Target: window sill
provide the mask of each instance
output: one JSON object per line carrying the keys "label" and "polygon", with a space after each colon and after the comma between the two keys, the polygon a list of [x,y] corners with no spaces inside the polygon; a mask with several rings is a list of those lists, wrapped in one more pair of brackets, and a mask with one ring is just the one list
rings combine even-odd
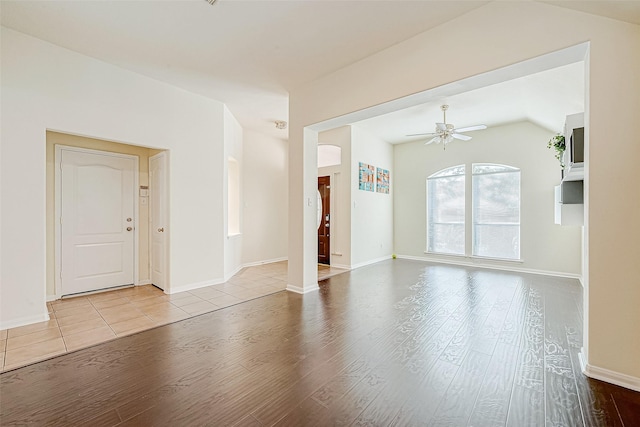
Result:
{"label": "window sill", "polygon": [[524,259],[516,259],[496,258],[491,257],[473,256],[469,256],[468,258],[480,260],[492,261],[505,262],[520,263],[524,263]]}
{"label": "window sill", "polygon": [[436,252],[424,251],[425,254],[439,256],[449,257],[464,258],[468,258],[468,256],[461,254],[444,253]]}
{"label": "window sill", "polygon": [[498,258],[477,256],[471,255],[451,254],[434,252],[424,251],[424,253],[429,255],[441,257],[445,257],[460,258],[469,259],[473,261],[486,261],[503,262],[516,263],[520,264],[524,263],[524,259],[512,259]]}

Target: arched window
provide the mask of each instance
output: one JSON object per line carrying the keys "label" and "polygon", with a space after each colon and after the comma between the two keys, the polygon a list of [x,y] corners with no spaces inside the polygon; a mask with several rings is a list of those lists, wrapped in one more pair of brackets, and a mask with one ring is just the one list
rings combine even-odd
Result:
{"label": "arched window", "polygon": [[339,146],[327,144],[320,144],[317,149],[318,153],[318,168],[340,165],[341,163],[341,147]]}
{"label": "arched window", "polygon": [[472,235],[473,249],[472,254],[475,256],[506,259],[520,259],[520,169],[509,166],[494,164],[473,164],[472,171],[473,230]]}
{"label": "arched window", "polygon": [[465,255],[465,165],[459,165],[439,171],[427,178],[427,251],[437,253]]}
{"label": "arched window", "polygon": [[[471,194],[465,194],[467,169],[464,164],[440,170],[427,178],[427,252],[458,255],[469,255],[477,257],[520,260],[520,169],[506,165],[482,163],[471,164]],[[470,208],[471,225],[466,223],[467,204]],[[466,247],[466,241],[471,241],[471,248]]]}

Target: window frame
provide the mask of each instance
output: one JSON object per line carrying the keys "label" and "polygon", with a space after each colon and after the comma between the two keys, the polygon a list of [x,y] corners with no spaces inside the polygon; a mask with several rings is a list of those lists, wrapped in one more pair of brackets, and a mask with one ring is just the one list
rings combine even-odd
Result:
{"label": "window frame", "polygon": [[[467,193],[466,188],[466,180],[467,168],[466,164],[459,164],[439,170],[427,177],[425,190],[426,198],[425,202],[426,208],[426,215],[427,219],[425,223],[426,227],[426,245],[425,252],[432,254],[452,256],[466,256],[466,227],[467,225],[466,216],[467,211],[466,200]],[[462,223],[463,229],[463,237],[464,241],[462,253],[450,252],[445,252],[430,250],[430,235],[429,231],[430,227],[431,210],[429,184],[432,181],[453,177],[462,177],[464,190],[463,195],[463,219]],[[462,168],[462,173],[447,173],[447,172]],[[461,224],[458,222],[438,222],[438,224]]]}
{"label": "window frame", "polygon": [[[425,212],[426,216],[425,227],[425,254],[441,255],[453,257],[461,257],[512,262],[523,262],[522,255],[522,170],[517,167],[505,164],[485,162],[473,163],[474,162],[455,165],[441,169],[428,176],[425,182]],[[517,226],[517,258],[511,258],[495,257],[476,254],[476,225],[484,225],[476,221],[477,198],[474,186],[474,177],[496,174],[507,174],[509,173],[517,173],[519,178],[518,189],[518,223],[503,224],[507,226]],[[433,246],[430,242],[430,224],[432,209],[431,202],[433,201],[430,190],[430,181],[448,177],[461,176],[464,180],[464,219],[462,223],[464,230],[464,253],[454,253],[429,250]],[[485,172],[475,172],[477,168],[483,166],[494,167],[498,170]],[[462,169],[462,173],[447,173],[460,168]],[[485,225],[501,225],[494,223],[488,223]]]}
{"label": "window frame", "polygon": [[[522,172],[520,168],[509,165],[494,163],[472,163],[470,172],[471,182],[471,193],[470,197],[471,201],[471,228],[470,232],[471,236],[470,252],[470,256],[474,258],[499,260],[506,261],[522,261],[521,247],[522,205]],[[476,211],[478,204],[479,197],[476,196],[476,188],[474,184],[474,176],[481,176],[507,174],[518,174],[518,223],[506,223],[502,224],[496,223],[481,223],[476,220]],[[483,225],[503,226],[510,227],[517,226],[517,257],[513,258],[481,255],[476,253],[477,248],[476,241],[476,226]],[[489,172],[476,172],[476,167],[491,166],[501,169]]]}

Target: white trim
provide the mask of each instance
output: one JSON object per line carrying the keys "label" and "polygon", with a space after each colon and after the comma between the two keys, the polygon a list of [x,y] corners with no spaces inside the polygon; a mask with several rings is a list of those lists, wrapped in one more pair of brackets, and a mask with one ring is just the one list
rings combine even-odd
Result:
{"label": "white trim", "polygon": [[[165,236],[163,240],[164,268],[164,276],[162,280],[165,293],[175,293],[166,291],[172,287],[169,282],[170,256],[170,194],[170,163],[169,150],[165,150],[149,157],[147,162],[149,178],[148,183],[150,187],[151,181],[151,161],[163,157],[164,157],[164,186],[161,197],[165,199],[164,208],[165,224]],[[147,269],[149,277],[149,284],[152,284],[153,278],[152,262],[153,258],[153,243],[152,216],[151,207],[153,203],[151,190],[148,194],[148,215],[147,219],[148,229],[148,264]]]}
{"label": "white trim", "polygon": [[245,267],[241,266],[243,265],[239,265],[235,270],[230,273],[226,274],[224,277],[224,282],[226,282],[228,281]]}
{"label": "white trim", "polygon": [[584,353],[584,349],[579,353],[579,357],[582,373],[588,377],[606,382],[640,392],[640,378],[591,365],[587,362]]}
{"label": "white trim", "polygon": [[397,259],[403,259],[419,261],[425,261],[429,262],[469,267],[473,267],[489,269],[522,273],[526,273],[558,277],[575,279],[580,280],[582,275],[577,274],[562,272],[524,268],[513,266],[503,266],[491,264],[471,262],[462,260],[451,260],[432,257],[419,257],[404,255],[397,255]]}
{"label": "white trim", "polygon": [[343,269],[347,271],[351,270],[351,267],[347,265],[339,264],[338,264],[335,263],[330,265],[331,268]]}
{"label": "white trim", "polygon": [[[98,294],[103,293],[139,286],[153,285],[150,280],[146,279],[142,281],[131,285],[125,285],[108,288],[94,290],[71,295],[64,296],[66,298],[72,298],[78,296],[84,296]],[[56,294],[56,295],[46,295],[46,301],[50,302],[62,299],[64,297]]]}
{"label": "white trim", "polygon": [[390,254],[385,256],[378,258],[370,260],[356,264],[352,264],[351,267],[346,267],[349,269],[354,269],[362,267],[373,264],[390,259],[392,259],[392,255]]}
{"label": "white trim", "polygon": [[217,279],[215,279],[187,284],[179,286],[171,286],[170,289],[166,289],[163,291],[167,294],[173,294],[182,292],[189,291],[201,288],[218,284],[225,283],[225,281],[222,277]]}
{"label": "white trim", "polygon": [[285,261],[289,260],[288,259],[288,257],[280,257],[282,258],[277,258],[266,260],[247,263],[242,264],[242,268],[257,266],[273,263]]}
{"label": "white trim", "polygon": [[294,285],[288,284],[286,288],[287,291],[293,292],[299,294],[305,294],[317,291],[319,290],[319,287],[317,283],[316,284],[309,287],[302,288]]}
{"label": "white trim", "polygon": [[61,144],[54,144],[54,172],[55,177],[54,186],[54,203],[55,221],[54,284],[54,291],[56,296],[61,295],[62,287],[60,274],[62,266],[61,250],[62,246],[60,217],[61,219],[62,194],[61,187],[62,183],[61,170],[61,154],[63,150],[80,152],[90,154],[94,154],[131,159],[134,161],[134,171],[133,175],[134,195],[133,199],[134,205],[134,228],[133,257],[133,284],[138,283],[139,279],[139,201],[138,193],[139,189],[139,157],[134,155],[125,154],[85,148],[68,146]]}
{"label": "white trim", "polygon": [[580,368],[581,372],[585,373],[586,368],[587,364],[586,357],[584,351],[584,349],[583,346],[578,354],[578,359],[580,364]]}
{"label": "white trim", "polygon": [[16,318],[10,320],[2,323],[0,323],[0,330],[5,330],[32,324],[40,322],[49,321],[50,318],[48,313],[46,309],[42,314],[33,316],[28,316]]}
{"label": "white trim", "polygon": [[465,258],[468,258],[473,260],[484,261],[503,262],[508,263],[512,263],[521,264],[525,262],[524,259],[509,259],[507,258],[489,257],[473,255],[465,256]]}

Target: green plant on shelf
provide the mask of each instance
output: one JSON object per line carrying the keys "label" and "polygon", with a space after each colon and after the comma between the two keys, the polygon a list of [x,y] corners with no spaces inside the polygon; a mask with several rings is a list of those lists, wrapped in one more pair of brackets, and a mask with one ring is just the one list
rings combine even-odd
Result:
{"label": "green plant on shelf", "polygon": [[565,151],[566,147],[565,142],[565,137],[561,134],[557,134],[549,140],[548,145],[547,143],[547,148],[555,150],[555,158],[560,162],[561,168],[565,167],[563,160],[563,155]]}

